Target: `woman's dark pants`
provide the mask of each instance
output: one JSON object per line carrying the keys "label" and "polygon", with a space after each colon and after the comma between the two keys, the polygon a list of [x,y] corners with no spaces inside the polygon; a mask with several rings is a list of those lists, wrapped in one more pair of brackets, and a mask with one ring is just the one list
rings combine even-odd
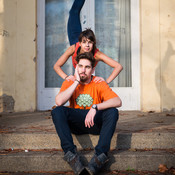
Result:
{"label": "woman's dark pants", "polygon": [[70,11],[69,12],[69,16],[67,25],[67,29],[68,37],[70,45],[72,45],[78,42],[78,40],[79,36],[82,31],[82,29],[80,19],[80,12],[84,4],[85,0],[74,0],[74,2],[72,6]]}

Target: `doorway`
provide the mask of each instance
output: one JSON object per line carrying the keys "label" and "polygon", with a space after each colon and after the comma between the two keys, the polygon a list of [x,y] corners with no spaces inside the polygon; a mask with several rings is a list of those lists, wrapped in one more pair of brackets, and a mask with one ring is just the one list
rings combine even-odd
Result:
{"label": "doorway", "polygon": [[[139,0],[132,1],[130,0],[117,0],[113,1],[105,0],[86,0],[86,1],[81,12],[81,17],[82,29],[91,28],[95,33],[97,40],[97,46],[99,50],[105,53],[105,54],[121,63],[124,68],[118,77],[110,83],[110,87],[119,95],[123,102],[123,106],[119,110],[140,110],[140,58],[139,25]],[[57,60],[65,51],[69,46],[67,34],[67,27],[68,13],[74,0],[37,0],[38,10],[37,8],[38,30],[37,32],[38,36],[38,68],[37,66],[38,75],[37,106],[38,110],[47,110],[52,108],[55,104],[55,97],[59,90],[63,81],[63,79],[57,75],[53,69],[53,66]],[[103,63],[98,63],[95,73],[98,76],[102,76],[103,78],[107,78],[111,72],[111,68]],[[73,74],[74,70],[70,58],[63,67],[63,70],[68,74]]]}

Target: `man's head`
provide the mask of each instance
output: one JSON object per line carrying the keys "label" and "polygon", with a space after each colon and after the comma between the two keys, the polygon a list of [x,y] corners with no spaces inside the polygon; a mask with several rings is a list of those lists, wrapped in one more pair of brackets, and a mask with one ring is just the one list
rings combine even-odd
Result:
{"label": "man's head", "polygon": [[76,57],[77,65],[78,72],[80,77],[80,81],[84,83],[89,82],[90,82],[91,78],[92,73],[93,74],[95,67],[94,68],[95,62],[95,58],[94,58],[92,53],[90,52],[87,52],[80,54]]}
{"label": "man's head", "polygon": [[84,52],[92,52],[94,55],[96,48],[96,39],[94,33],[91,29],[87,29],[83,31],[82,31],[79,36],[79,41],[80,45],[82,48]]}

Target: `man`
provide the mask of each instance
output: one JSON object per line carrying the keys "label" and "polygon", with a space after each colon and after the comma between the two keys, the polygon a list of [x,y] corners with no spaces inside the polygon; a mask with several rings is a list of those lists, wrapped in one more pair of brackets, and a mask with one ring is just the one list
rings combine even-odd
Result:
{"label": "man", "polygon": [[[87,52],[78,55],[76,59],[77,65],[75,71],[75,81],[68,80],[64,81],[60,90],[58,94],[55,99],[57,106],[52,112],[52,117],[56,130],[61,141],[61,146],[65,154],[64,158],[70,165],[76,174],[81,174],[84,169],[90,174],[96,174],[108,159],[107,154],[109,150],[112,137],[115,130],[116,125],[118,118],[118,110],[115,108],[121,106],[121,101],[117,94],[114,93],[105,81],[97,82],[91,81],[96,77],[92,76],[94,70],[95,60],[92,54]],[[76,134],[96,134],[100,135],[98,143],[95,149],[95,153],[91,160],[86,168],[85,169],[79,158],[79,155],[77,154],[76,145],[74,145],[73,140],[71,133]],[[70,106],[68,107],[63,106],[69,99]]]}

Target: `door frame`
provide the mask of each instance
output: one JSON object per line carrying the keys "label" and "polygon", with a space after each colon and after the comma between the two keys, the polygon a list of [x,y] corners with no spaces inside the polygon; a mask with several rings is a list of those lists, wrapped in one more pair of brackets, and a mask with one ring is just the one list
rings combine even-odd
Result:
{"label": "door frame", "polygon": [[[116,87],[112,88],[120,97],[122,100],[122,107],[118,108],[121,110],[140,110],[140,25],[139,18],[140,20],[139,7],[139,0],[131,0],[131,56],[131,66],[132,74],[131,72],[132,82],[132,87]],[[59,92],[60,88],[45,88],[45,61],[44,63],[45,57],[45,1],[41,0],[38,0],[37,3],[37,109],[40,110],[47,110],[53,108],[51,107],[55,105],[55,95]],[[82,13],[86,14],[91,15],[88,19],[85,24],[82,28],[85,28],[90,25],[93,30],[95,29],[93,20],[95,15],[94,12],[95,7],[94,2],[95,1],[86,1],[87,5],[85,3],[85,5],[82,10]],[[90,6],[92,10],[93,9],[92,13],[89,12]],[[81,17],[86,19],[86,15],[85,15]]]}

